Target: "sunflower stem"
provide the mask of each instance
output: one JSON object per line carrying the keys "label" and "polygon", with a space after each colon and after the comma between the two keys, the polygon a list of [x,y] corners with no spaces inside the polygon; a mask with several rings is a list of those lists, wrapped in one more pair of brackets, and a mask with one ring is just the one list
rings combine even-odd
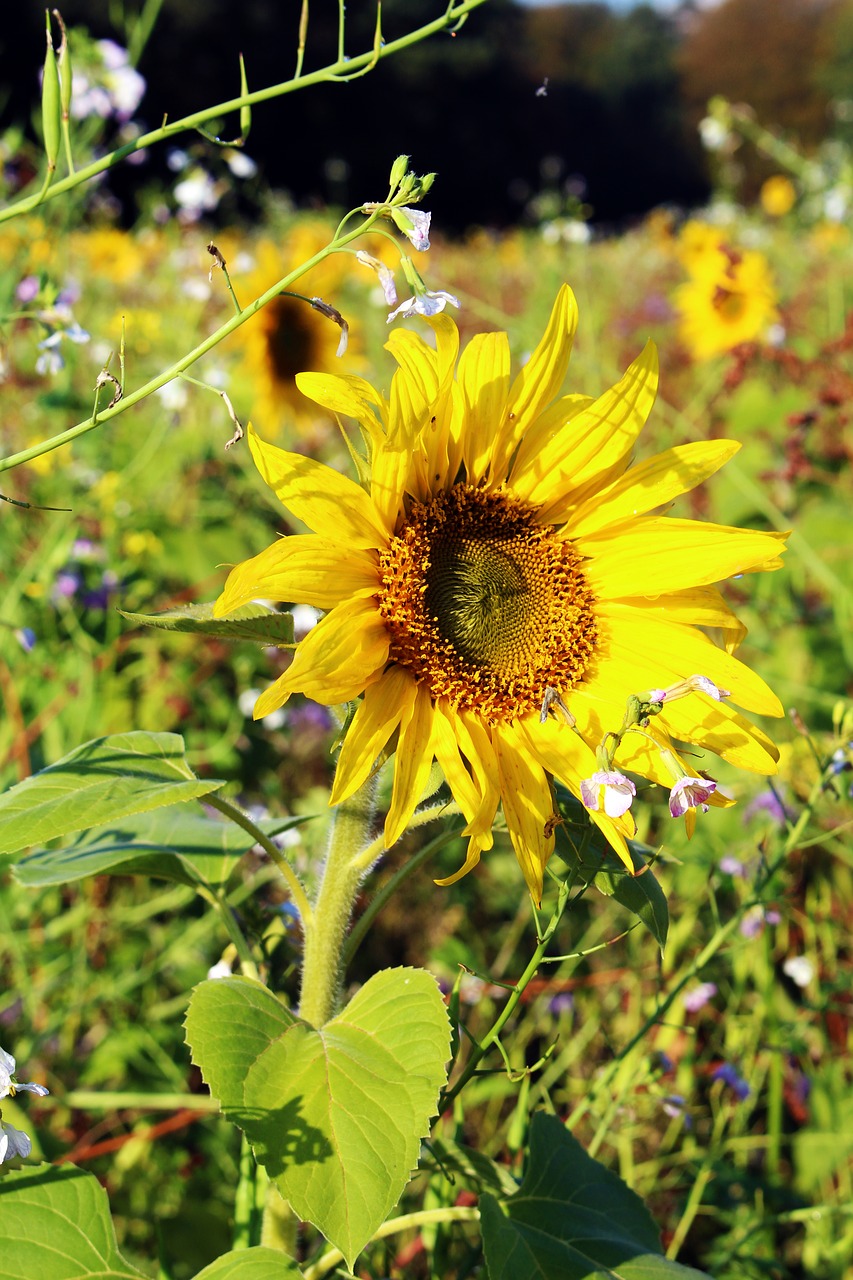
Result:
{"label": "sunflower stem", "polygon": [[343,975],[343,954],[346,935],[358,886],[367,870],[360,855],[368,844],[375,813],[376,780],[370,779],[352,797],[336,806],[321,883],[314,903],[312,918],[305,928],[300,1016],[316,1028],[322,1027],[335,1014]]}

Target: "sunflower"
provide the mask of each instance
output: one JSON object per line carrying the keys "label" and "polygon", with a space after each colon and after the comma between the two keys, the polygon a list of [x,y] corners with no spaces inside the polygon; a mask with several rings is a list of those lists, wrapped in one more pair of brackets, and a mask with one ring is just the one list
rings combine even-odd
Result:
{"label": "sunflower", "polygon": [[[275,437],[286,423],[304,428],[317,418],[296,388],[296,374],[309,366],[323,371],[334,367],[341,329],[302,300],[280,295],[238,330],[233,340],[240,352],[238,374],[245,382],[251,415],[259,430],[267,437]],[[260,296],[298,263],[309,259],[327,243],[328,236],[307,222],[296,227],[282,246],[261,238],[253,248],[254,266],[245,276],[236,276],[234,282],[242,303]],[[299,293],[333,302],[344,278],[341,263],[332,256],[293,286]]]}
{"label": "sunflower", "polygon": [[[477,334],[458,358],[458,330],[445,314],[430,319],[435,347],[409,330],[393,331],[388,346],[399,365],[387,399],[360,377],[302,373],[300,390],[329,411],[357,419],[365,440],[364,485],[304,456],[283,451],[250,434],[251,451],[261,474],[289,512],[314,532],[286,537],[231,571],[215,610],[222,617],[255,597],[306,603],[328,612],[298,645],[291,666],[258,699],[254,716],[264,716],[298,692],[327,705],[359,700],[340,752],[331,804],[343,802],[365,782],[385,748],[396,746],[393,790],[384,835],[389,848],[405,831],[436,758],[467,824],[468,850],[461,876],[491,847],[493,823],[500,803],[518,861],[534,899],[539,902],[556,821],[553,778],[581,797],[581,783],[601,774],[600,746],[623,722],[629,696],[677,685],[684,695],[659,704],[659,714],[621,739],[614,767],[679,790],[681,808],[725,802],[682,764],[677,743],[687,743],[758,773],[774,773],[777,750],[762,732],[706,690],[721,686],[740,707],[759,713],[781,715],[777,697],[731,653],[745,632],[713,584],[731,575],[779,567],[780,535],[649,514],[714,473],[739,447],[723,440],[681,445],[629,469],[631,449],[657,394],[657,357],[650,343],[617,384],[596,399],[572,393],[555,399],[565,376],[578,314],[573,294],[562,286],[540,345],[513,381],[506,333]],[[630,869],[631,814],[592,806],[589,814]],[[720,648],[699,628],[720,628],[727,646]]]}
{"label": "sunflower", "polygon": [[741,343],[760,339],[778,318],[775,291],[769,266],[763,254],[754,250],[740,250],[728,244],[719,229],[689,222],[682,231],[679,253],[691,277],[674,291],[674,301],[679,317],[680,336],[696,360],[706,360],[725,353]]}

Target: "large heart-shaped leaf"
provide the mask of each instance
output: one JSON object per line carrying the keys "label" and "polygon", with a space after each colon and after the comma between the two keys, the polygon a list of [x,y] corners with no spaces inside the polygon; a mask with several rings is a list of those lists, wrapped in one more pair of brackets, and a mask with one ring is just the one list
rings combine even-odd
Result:
{"label": "large heart-shaped leaf", "polygon": [[299,1217],[311,1221],[343,1254],[350,1266],[399,1198],[417,1161],[421,1139],[427,1134],[450,1056],[450,1031],[446,1008],[434,978],[424,971],[407,968],[385,971],[372,977],[338,1016],[318,1031],[299,1020],[278,1033],[286,1014],[253,991],[235,987],[236,979],[202,984],[194,993],[187,1019],[187,1032],[195,1060],[226,1113],[244,1128],[257,1156]]}
{"label": "large heart-shaped leaf", "polygon": [[183,739],[177,734],[138,731],[92,740],[0,796],[0,853],[11,853],[70,833],[208,794],[224,785],[222,780],[196,778],[185,759]]}
{"label": "large heart-shaped leaf", "polygon": [[269,1045],[296,1022],[294,1015],[261,983],[239,976],[203,981],[193,990],[185,1021],[186,1036],[193,1058],[210,1090],[228,1116],[237,1123],[244,1124],[244,1087],[249,1069]]}
{"label": "large heart-shaped leaf", "polygon": [[540,1111],[532,1117],[529,1160],[524,1180],[516,1194],[502,1202],[484,1192],[480,1201],[483,1243],[490,1280],[698,1280],[705,1274],[666,1259],[661,1253],[658,1232],[643,1203],[619,1177],[591,1158],[557,1118]]}

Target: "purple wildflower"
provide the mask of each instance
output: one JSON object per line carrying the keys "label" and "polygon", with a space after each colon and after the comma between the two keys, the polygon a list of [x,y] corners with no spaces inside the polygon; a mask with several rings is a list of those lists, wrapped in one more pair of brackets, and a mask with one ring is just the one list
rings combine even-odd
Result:
{"label": "purple wildflower", "polygon": [[711,1080],[720,1081],[730,1087],[740,1101],[744,1101],[750,1094],[750,1088],[732,1063],[723,1063],[711,1073]]}
{"label": "purple wildflower", "polygon": [[718,988],[713,982],[704,982],[684,994],[682,1001],[686,1010],[691,1013],[697,1012],[716,995]]}

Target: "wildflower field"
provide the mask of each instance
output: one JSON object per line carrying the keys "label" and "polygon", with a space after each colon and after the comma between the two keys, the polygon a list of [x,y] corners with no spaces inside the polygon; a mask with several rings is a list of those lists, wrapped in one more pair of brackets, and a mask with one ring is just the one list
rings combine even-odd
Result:
{"label": "wildflower field", "polygon": [[[358,210],[365,232],[336,208],[301,212],[270,194],[262,221],[143,217],[129,230],[75,199],[47,201],[0,222],[0,459],[26,458],[0,473],[3,594],[0,600],[0,1276],[295,1277],[686,1277],[849,1280],[853,1273],[850,929],[853,922],[853,556],[853,245],[848,227],[805,206],[795,177],[776,176],[756,205],[655,212],[616,234],[569,217],[451,239],[428,221],[430,183],[398,158],[386,199]],[[174,366],[237,317],[241,321],[184,368]]]}

